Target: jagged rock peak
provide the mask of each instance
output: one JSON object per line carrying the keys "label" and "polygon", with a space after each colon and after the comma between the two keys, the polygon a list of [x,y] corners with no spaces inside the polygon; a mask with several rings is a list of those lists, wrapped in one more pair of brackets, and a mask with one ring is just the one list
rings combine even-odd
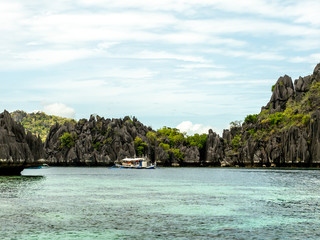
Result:
{"label": "jagged rock peak", "polygon": [[272,95],[270,100],[266,107],[263,108],[263,110],[266,109],[270,110],[271,113],[276,112],[283,111],[285,110],[287,101],[291,98],[294,97],[294,92],[295,94],[293,83],[291,78],[287,75],[284,76],[279,78],[276,83],[274,87]]}
{"label": "jagged rock peak", "polygon": [[320,63],[318,63],[314,69],[313,74],[313,75],[317,75],[320,71]]}

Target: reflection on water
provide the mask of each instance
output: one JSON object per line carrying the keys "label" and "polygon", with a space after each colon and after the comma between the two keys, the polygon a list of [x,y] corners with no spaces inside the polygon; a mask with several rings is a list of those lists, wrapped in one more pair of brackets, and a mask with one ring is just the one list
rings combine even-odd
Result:
{"label": "reflection on water", "polygon": [[[0,177],[0,233],[1,239],[196,239],[320,239],[320,234],[320,171],[283,170],[227,169],[201,168],[162,168],[154,170],[117,170],[105,168],[52,168],[45,170],[24,171],[23,174],[31,176],[11,177]],[[37,174],[45,177],[32,177]]]}

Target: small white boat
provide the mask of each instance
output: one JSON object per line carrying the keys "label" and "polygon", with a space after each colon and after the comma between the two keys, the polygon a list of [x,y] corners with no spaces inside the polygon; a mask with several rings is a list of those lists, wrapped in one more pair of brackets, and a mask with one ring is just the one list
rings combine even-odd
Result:
{"label": "small white boat", "polygon": [[43,164],[43,165],[32,167],[25,168],[28,169],[44,169],[49,168],[49,165],[47,164]]}
{"label": "small white boat", "polygon": [[45,168],[47,168],[51,167],[47,164],[43,164],[41,167],[42,169]]}
{"label": "small white boat", "polygon": [[139,169],[155,169],[156,167],[156,163],[152,164],[151,161],[146,158],[125,158],[119,161],[116,161],[114,166],[112,167],[115,168],[122,168]]}

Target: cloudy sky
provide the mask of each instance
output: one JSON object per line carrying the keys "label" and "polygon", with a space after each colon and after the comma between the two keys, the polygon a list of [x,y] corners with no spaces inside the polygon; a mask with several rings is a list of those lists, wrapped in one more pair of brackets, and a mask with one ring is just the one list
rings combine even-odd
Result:
{"label": "cloudy sky", "polygon": [[260,107],[267,103],[271,95],[271,87],[279,77],[287,74],[294,79],[311,74],[316,63],[320,62],[320,2],[316,0],[165,0],[158,1],[146,0],[68,0],[0,0],[0,71],[1,91],[0,100],[2,108],[11,111],[19,109],[29,112],[39,110],[52,114],[79,119],[95,114],[108,118],[135,116],[143,123],[156,129],[165,126],[174,127],[179,126],[183,131],[198,132],[212,128],[220,133],[234,120],[242,120],[247,114],[260,113]]}

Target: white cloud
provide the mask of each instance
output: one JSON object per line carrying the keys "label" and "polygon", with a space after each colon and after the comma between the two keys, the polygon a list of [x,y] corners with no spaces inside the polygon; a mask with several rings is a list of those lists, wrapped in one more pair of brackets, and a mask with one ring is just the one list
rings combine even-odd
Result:
{"label": "white cloud", "polygon": [[315,53],[313,54],[309,54],[311,55],[301,57],[301,56],[294,57],[290,59],[291,62],[296,63],[307,63],[305,62],[309,63],[316,64],[320,62],[320,53]]}
{"label": "white cloud", "polygon": [[268,86],[274,84],[275,80],[276,79],[256,79],[254,80],[227,80],[209,81],[203,82],[203,84],[212,85],[225,85],[223,86],[230,85],[236,85],[240,86],[240,84],[245,86],[260,85],[266,85]]}
{"label": "white cloud", "polygon": [[209,64],[204,64],[198,63],[200,64],[187,64],[181,65],[178,67],[182,69],[180,71],[186,70],[184,71],[190,71],[196,69],[212,69],[210,68],[214,69],[219,68],[217,69],[225,68],[225,67],[221,65]]}
{"label": "white cloud", "polygon": [[35,68],[65,63],[80,59],[87,58],[96,55],[100,54],[99,50],[91,49],[48,49],[41,48],[31,51],[18,51],[15,53],[9,51],[7,52],[1,52],[4,53],[0,57],[0,70],[17,70]]}
{"label": "white cloud", "polygon": [[[289,74],[286,69],[296,69],[297,64],[303,69],[310,62],[315,63],[319,62],[320,19],[318,12],[320,3],[316,0],[293,1],[243,0],[164,0],[160,1],[140,0],[81,0],[77,1],[59,0],[54,1],[20,0],[5,0],[0,3],[0,76],[5,87],[3,102],[8,103],[17,101],[33,103],[43,101],[62,102],[81,107],[76,112],[86,111],[90,114],[93,108],[108,109],[108,113],[121,112],[129,109],[133,114],[162,116],[166,114],[191,116],[199,119],[210,111],[219,112],[223,119],[226,114],[243,113],[243,105],[247,108],[258,105],[257,94],[263,91],[264,85],[273,84],[279,72]],[[45,105],[57,114],[68,107],[57,104]],[[261,98],[270,98],[270,91],[268,86],[266,92]],[[74,109],[68,109],[66,115],[74,115]],[[190,129],[201,126],[191,123]],[[41,108],[35,105],[29,109]],[[244,88],[247,93],[240,93]]]}
{"label": "white cloud", "polygon": [[184,121],[180,123],[176,128],[180,130],[180,132],[185,132],[189,135],[193,135],[197,133],[199,134],[208,133],[209,129],[213,129],[212,127],[203,125],[201,124],[194,124],[190,121]]}
{"label": "white cloud", "polygon": [[29,19],[25,19],[23,26],[29,30],[36,37],[44,42],[57,44],[60,43],[68,43],[72,42],[77,43],[95,41],[109,41],[113,42],[126,41],[153,41],[159,39],[160,34],[156,34],[152,33],[155,29],[159,30],[176,24],[176,20],[174,16],[166,14],[142,12],[143,11],[129,12],[122,11],[120,12],[110,12],[102,14],[100,13],[89,12],[73,14],[73,13],[41,15],[37,15]]}
{"label": "white cloud", "polygon": [[235,75],[234,73],[226,71],[205,71],[204,73],[203,71],[200,75],[206,78],[212,79],[213,78],[217,78],[219,79],[229,77]]}
{"label": "white cloud", "polygon": [[102,42],[98,44],[98,49],[107,49],[117,44],[119,44],[119,42]]}
{"label": "white cloud", "polygon": [[55,103],[51,104],[48,104],[43,106],[43,110],[46,114],[58,116],[69,118],[74,118],[75,116],[75,111],[73,108],[69,107],[64,104],[60,103]]}
{"label": "white cloud", "polygon": [[[132,46],[137,43],[147,46],[144,51],[137,55],[136,58],[153,59],[172,59],[195,62],[204,62],[205,58],[201,55],[196,56],[198,44],[221,45],[227,46],[229,51],[240,47],[244,48],[250,46],[250,42],[243,38],[231,34],[245,34],[259,38],[271,35],[296,37],[318,39],[320,35],[320,30],[313,26],[300,23],[310,22],[316,25],[320,21],[316,10],[319,5],[316,1],[306,1],[306,4],[296,3],[285,4],[275,1],[271,3],[264,0],[248,0],[235,2],[231,0],[185,0],[175,1],[165,0],[157,2],[143,0],[131,1],[127,0],[111,1],[92,0],[92,1],[83,0],[76,4],[64,1],[58,1],[58,3],[42,2],[41,6],[49,11],[34,11],[35,7],[27,8],[24,4],[0,3],[0,21],[5,16],[0,27],[0,34],[7,37],[0,39],[0,46],[7,46],[3,49],[10,49],[8,54],[4,54],[0,59],[1,68],[19,66],[25,64],[39,67],[48,65],[59,64],[78,59],[88,58],[99,54],[98,49],[102,51],[119,45]],[[245,51],[223,54],[230,56],[236,56],[259,60],[284,60],[284,57],[277,53],[267,49],[263,52],[250,54]],[[190,17],[186,11],[192,11],[194,16],[200,14],[203,7],[212,9],[213,13],[218,11],[238,13],[252,13],[248,16],[221,17],[207,16],[199,18]],[[189,56],[173,53],[172,45],[188,44],[192,52]],[[172,46],[163,48],[151,46],[155,42],[159,44],[168,44]],[[116,51],[103,56],[109,58],[118,57]],[[279,21],[279,18],[291,17],[293,21]],[[6,34],[2,27],[10,30],[12,34]],[[128,51],[126,57],[130,57],[132,52]],[[35,0],[30,6],[36,6]],[[85,6],[86,10],[79,8]],[[97,50],[92,46],[97,45]],[[9,19],[7,24],[5,19]]]}
{"label": "white cloud", "polygon": [[16,27],[16,22],[23,18],[23,9],[21,5],[17,3],[9,2],[0,2],[0,20],[1,24],[0,26],[0,30],[11,30]]}
{"label": "white cloud", "polygon": [[296,17],[295,21],[299,23],[309,23],[316,26],[320,26],[320,21],[319,14],[320,4],[318,0],[307,0],[309,1],[304,1],[298,2],[297,0],[297,3],[288,7],[287,6],[287,11],[291,13],[291,15],[295,15]]}
{"label": "white cloud", "polygon": [[208,61],[202,57],[189,55],[185,55],[172,53],[164,51],[142,51],[142,52],[135,54],[131,55],[132,58],[149,59],[153,59],[158,60],[156,59],[176,60],[180,61],[191,62],[205,63]]}
{"label": "white cloud", "polygon": [[182,12],[190,14],[194,14],[199,8],[211,8],[218,9],[223,11],[244,13],[252,13],[261,14],[269,16],[277,16],[277,11],[281,6],[274,4],[270,4],[269,2],[261,0],[244,0],[240,1],[228,0],[181,0],[177,1],[167,0],[157,1],[157,2],[145,0],[137,0],[133,1],[127,0],[119,0],[115,1],[109,0],[81,0],[81,3],[87,6],[98,6],[106,8],[138,8],[149,11],[173,11],[181,13]]}
{"label": "white cloud", "polygon": [[73,60],[87,57],[91,55],[93,55],[93,51],[91,51],[88,49],[72,49],[62,50],[58,49],[56,50],[53,49],[49,50],[39,50],[28,52],[22,53],[15,56],[15,58],[18,62],[21,61],[25,64],[30,65],[50,65],[60,63],[68,62]]}
{"label": "white cloud", "polygon": [[215,49],[205,50],[208,52],[210,52],[220,54],[226,56],[234,57],[243,58],[243,57],[248,59],[257,60],[277,61],[283,60],[286,58],[285,57],[276,52],[272,51],[266,52],[267,51],[262,52],[258,52],[246,51],[242,50],[242,51],[237,50],[223,49],[219,48],[218,50],[217,48]]}
{"label": "white cloud", "polygon": [[287,42],[290,47],[291,48],[296,50],[305,51],[316,49],[319,49],[320,47],[320,43],[318,39],[319,38],[315,38],[311,37],[312,38],[305,37],[307,38],[299,39],[295,38],[291,40],[287,40],[289,41]]}

